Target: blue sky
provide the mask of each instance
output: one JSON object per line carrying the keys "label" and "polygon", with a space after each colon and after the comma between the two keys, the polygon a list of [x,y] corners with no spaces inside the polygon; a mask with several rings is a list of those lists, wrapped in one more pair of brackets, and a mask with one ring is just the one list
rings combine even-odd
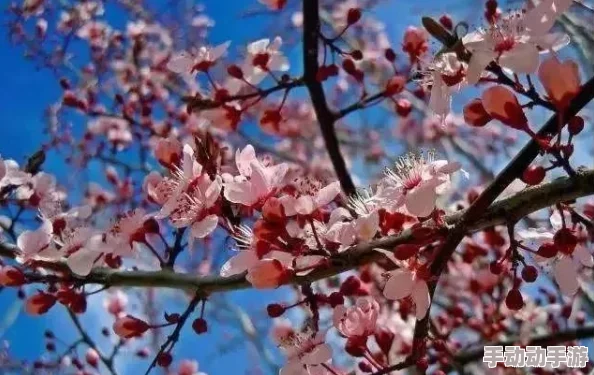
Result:
{"label": "blue sky", "polygon": [[[45,138],[41,131],[44,125],[43,113],[46,107],[60,97],[61,91],[53,75],[45,70],[39,70],[22,56],[22,50],[10,45],[4,27],[0,39],[0,50],[4,52],[0,62],[0,81],[2,85],[0,92],[0,152],[3,157],[23,162],[27,156],[36,151]],[[36,358],[43,350],[42,331],[47,328],[59,330],[65,339],[76,337],[69,324],[63,308],[57,308],[43,319],[34,319],[20,313],[20,305],[13,290],[4,290],[0,295],[0,337],[9,341],[13,352],[17,357],[27,359]],[[181,342],[174,351],[177,356],[195,358],[202,364],[200,369],[210,374],[242,374],[254,364],[245,345],[241,345],[236,349],[213,360],[214,349],[227,342],[230,333],[222,327],[215,328],[213,322],[211,331],[203,336],[196,336],[188,329],[184,330]],[[266,35],[266,30],[274,30],[270,23],[271,19],[265,16],[241,17],[242,11],[258,7],[257,1],[234,0],[229,1],[206,0],[207,14],[217,22],[210,35],[211,44],[217,44],[230,39],[236,48]],[[447,10],[455,9],[459,20],[466,20],[473,24],[477,23],[473,19],[478,7],[460,7],[469,1],[452,0],[440,2],[418,2],[414,5],[400,1],[390,1],[378,7],[373,13],[380,14],[393,38],[394,45],[398,45],[403,27],[409,24],[419,24],[422,5],[423,15],[438,15]],[[267,302],[282,300],[283,290],[271,292],[246,291],[233,293],[230,302],[242,307],[249,313],[262,320]],[[97,331],[89,333],[94,337],[99,337],[97,321],[110,326],[112,321],[102,313],[101,299],[97,297],[91,299],[88,311],[82,320]],[[57,157],[50,156],[45,168],[63,180],[68,176],[68,171]],[[126,355],[126,364],[119,362],[124,374],[136,374],[146,369],[146,362],[140,364]],[[168,312],[179,312],[182,307],[171,295],[159,292],[167,300]],[[300,67],[299,48],[290,53],[295,73]],[[0,13],[0,24],[5,24],[4,13]],[[114,22],[122,22],[121,18],[115,17]]]}

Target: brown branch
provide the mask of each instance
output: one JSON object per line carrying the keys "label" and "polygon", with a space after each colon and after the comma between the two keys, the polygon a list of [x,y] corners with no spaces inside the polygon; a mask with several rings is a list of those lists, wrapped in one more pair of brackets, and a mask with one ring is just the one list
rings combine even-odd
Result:
{"label": "brown branch", "polygon": [[180,317],[175,327],[173,332],[168,336],[167,340],[163,343],[158,352],[149,366],[149,367],[144,375],[148,375],[155,366],[158,360],[159,356],[166,352],[171,351],[179,339],[179,337],[181,330],[194,310],[198,304],[203,298],[200,293],[196,293],[185,310]]}
{"label": "brown branch", "polygon": [[[218,292],[249,288],[250,284],[246,280],[243,274],[229,277],[208,276],[200,277],[190,274],[176,273],[170,270],[152,271],[119,271],[108,269],[94,269],[88,276],[82,277],[70,274],[66,265],[60,262],[44,262],[40,267],[60,272],[64,274],[50,275],[34,272],[26,272],[29,283],[69,282],[80,285],[87,284],[97,284],[111,286],[146,287],[162,287],[194,291],[199,290],[203,295]],[[579,171],[575,178],[561,178],[549,183],[526,189],[512,196],[494,203],[465,227],[468,233],[476,232],[492,226],[505,224],[509,218],[518,218],[563,201],[567,201],[594,194],[594,170]],[[304,276],[296,276],[287,281],[287,284],[303,285],[338,274],[381,259],[385,255],[373,250],[377,248],[392,249],[399,244],[412,242],[414,239],[411,230],[405,230],[400,234],[356,245],[339,254],[329,257],[327,267],[317,269]],[[0,244],[0,256],[15,258],[20,251],[14,244]],[[459,224],[468,211],[461,211],[445,217],[446,223],[451,226]]]}
{"label": "brown branch", "polygon": [[335,170],[337,177],[341,184],[342,189],[345,194],[350,196],[356,192],[356,188],[352,180],[341,152],[334,125],[337,117],[332,112],[328,106],[322,84],[317,80],[316,76],[319,68],[318,57],[318,51],[320,31],[320,21],[318,0],[303,0],[303,46],[304,80],[310,96],[328,153]]}
{"label": "brown branch", "polygon": [[113,362],[113,358],[108,358],[104,355],[102,353],[92,338],[88,334],[83,327],[75,313],[73,313],[70,309],[66,309],[69,315],[77,330],[81,336],[81,340],[94,350],[95,350],[101,361],[112,375],[116,375],[117,374],[115,370]]}
{"label": "brown branch", "polygon": [[[534,346],[546,346],[558,344],[570,341],[594,337],[594,326],[587,326],[570,330],[541,335],[533,337],[528,343],[527,345]],[[456,361],[461,364],[466,364],[482,358],[484,351],[484,347],[482,347],[461,352],[454,357]],[[507,346],[518,345],[522,338],[516,338],[518,339],[506,340],[489,344],[487,345],[502,346]]]}

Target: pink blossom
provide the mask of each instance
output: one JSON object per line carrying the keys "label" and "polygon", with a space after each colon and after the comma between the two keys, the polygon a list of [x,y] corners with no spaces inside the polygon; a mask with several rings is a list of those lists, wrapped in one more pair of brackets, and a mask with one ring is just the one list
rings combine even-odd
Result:
{"label": "pink blossom", "polygon": [[343,305],[339,305],[334,308],[333,315],[333,324],[342,335],[346,337],[366,337],[374,333],[379,312],[379,303],[372,297],[359,297],[355,305],[347,308]]}
{"label": "pink blossom", "polygon": [[285,352],[287,356],[287,362],[280,371],[280,375],[304,375],[325,373],[322,364],[325,364],[332,359],[332,354],[330,346],[325,342],[326,331],[320,331],[312,337],[310,333],[303,334],[291,332],[281,340],[281,347]]}
{"label": "pink blossom", "polygon": [[[288,169],[287,165],[283,163],[275,166],[267,167],[257,160],[251,161],[251,173],[248,180],[243,176],[237,176],[231,180],[226,181],[223,185],[225,198],[231,202],[240,204],[250,207],[258,203],[264,198],[268,197],[275,189],[280,187],[282,181]],[[242,169],[247,170],[245,166],[242,165]]]}
{"label": "pink blossom", "polygon": [[285,283],[290,275],[290,273],[280,261],[276,259],[265,259],[259,261],[249,268],[246,278],[252,285],[254,288],[263,289],[276,288]]}
{"label": "pink blossom", "polygon": [[426,158],[421,154],[415,154],[411,153],[400,158],[393,169],[387,170],[385,182],[386,188],[383,193],[384,197],[394,205],[399,206],[404,205],[410,214],[421,217],[429,216],[435,208],[437,196],[445,191],[450,185],[450,175],[460,169],[460,165],[456,162],[452,163],[445,160],[434,160],[434,155],[431,151]]}
{"label": "pink blossom", "polygon": [[206,71],[216,63],[225,53],[230,45],[230,40],[215,47],[210,47],[202,46],[194,53],[182,52],[175,55],[171,59],[167,64],[167,68],[172,71],[179,74],[192,74],[199,71]]}
{"label": "pink blossom", "polygon": [[13,185],[18,186],[28,182],[31,177],[30,174],[20,170],[19,165],[13,160],[5,160],[0,157],[0,187],[9,185]]}
{"label": "pink blossom", "polygon": [[[282,43],[282,38],[278,36],[271,41],[268,39],[262,39],[254,42],[248,45],[246,61],[242,64],[241,69],[243,73],[244,79],[252,85],[258,85],[267,75],[269,71],[287,71],[289,67],[288,59],[284,56],[280,50]],[[246,83],[237,79],[232,79],[226,85],[227,90],[232,94],[237,93]]]}
{"label": "pink blossom", "polygon": [[101,116],[89,122],[87,129],[90,133],[96,135],[103,135],[111,142],[117,146],[119,150],[121,150],[130,144],[133,140],[129,122],[125,118],[120,118]]}
{"label": "pink blossom", "polygon": [[409,26],[406,30],[404,34],[403,41],[403,46],[402,48],[404,52],[408,53],[411,63],[417,62],[420,57],[425,54],[428,49],[428,36],[424,29],[418,28],[413,26]]}
{"label": "pink blossom", "polygon": [[383,291],[384,296],[388,299],[393,300],[399,300],[410,296],[415,304],[416,308],[416,316],[418,320],[423,319],[426,315],[430,306],[430,299],[429,290],[426,281],[418,276],[417,274],[409,270],[401,268],[391,272],[388,280]]}
{"label": "pink blossom", "polygon": [[193,360],[182,360],[179,365],[178,368],[177,374],[180,375],[205,375],[207,374],[203,372],[199,372],[199,366],[197,361]]}
{"label": "pink blossom", "polygon": [[431,111],[440,118],[443,122],[445,118],[450,112],[453,92],[459,91],[462,86],[466,84],[466,65],[459,61],[456,53],[445,53],[438,56],[430,65],[428,69],[431,73],[427,77],[423,86],[431,86],[430,98],[428,106]]}
{"label": "pink blossom", "polygon": [[340,182],[335,181],[320,189],[312,195],[304,194],[296,198],[292,196],[284,196],[280,198],[281,200],[287,216],[293,216],[298,214],[303,215],[310,215],[320,208],[324,207],[334,200],[340,192]]}
{"label": "pink blossom", "polygon": [[108,312],[116,317],[121,316],[125,310],[128,303],[128,299],[127,295],[120,290],[116,290],[115,292],[111,293],[105,298],[104,302],[104,306]]}
{"label": "pink blossom", "polygon": [[48,248],[52,239],[52,233],[53,231],[51,222],[45,221],[37,230],[25,230],[17,237],[17,245],[21,252],[19,259],[20,261],[25,262],[30,259],[35,257]]}
{"label": "pink blossom", "polygon": [[203,173],[202,166],[195,160],[194,151],[188,144],[183,147],[183,157],[181,169],[176,172],[175,178],[167,178],[161,179],[154,174],[146,184],[148,192],[157,202],[161,202],[163,206],[155,218],[168,218],[176,228],[191,226],[190,235],[190,241],[196,238],[204,238],[214,231],[218,224],[218,216],[212,213],[212,209],[219,198],[222,187],[221,176],[216,176],[212,181],[208,174]]}
{"label": "pink blossom", "polygon": [[163,165],[167,167],[171,167],[175,165],[180,162],[182,155],[182,146],[180,142],[175,139],[171,138],[159,138],[155,145],[155,149],[154,153],[157,160]]}
{"label": "pink blossom", "polygon": [[500,17],[496,23],[488,28],[468,34],[462,38],[465,47],[472,53],[469,64],[467,77],[469,84],[476,84],[479,80],[482,72],[491,61],[495,60],[502,66],[510,69],[515,73],[531,74],[535,72],[538,67],[539,59],[539,51],[544,50],[557,49],[567,44],[569,40],[566,34],[548,34],[556,19],[568,9],[572,2],[571,0],[543,0],[535,7],[525,12],[514,12]]}

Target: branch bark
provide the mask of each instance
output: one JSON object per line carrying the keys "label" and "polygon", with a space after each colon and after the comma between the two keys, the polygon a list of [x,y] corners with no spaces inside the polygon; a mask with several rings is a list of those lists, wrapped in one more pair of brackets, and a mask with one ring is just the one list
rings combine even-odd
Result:
{"label": "branch bark", "polygon": [[[62,263],[46,263],[39,265],[43,268],[59,271],[60,274],[45,274],[41,272],[27,272],[27,278],[30,283],[67,282],[82,284],[97,284],[109,286],[146,287],[161,287],[193,291],[197,290],[203,295],[252,287],[243,274],[230,277],[209,276],[199,277],[189,274],[176,273],[170,270],[152,271],[118,271],[107,269],[95,269],[88,276],[82,277],[70,273],[68,267]],[[562,178],[549,183],[527,189],[510,197],[497,201],[466,226],[466,232],[471,233],[496,225],[501,225],[511,218],[518,218],[563,201],[567,201],[594,194],[594,170],[580,171],[575,178]],[[397,245],[414,241],[411,230],[405,230],[400,235],[387,237],[353,246],[345,251],[329,258],[329,265],[325,268],[317,269],[304,276],[295,276],[286,282],[289,284],[305,285],[315,281],[330,277],[355,268],[381,259],[384,255],[374,250],[378,248],[391,249]],[[15,245],[5,243],[0,245],[0,257],[15,258],[20,251]],[[469,210],[448,215],[445,219],[449,226],[459,224]]]}
{"label": "branch bark", "polygon": [[318,61],[318,50],[320,30],[320,21],[318,0],[303,0],[303,35],[304,81],[310,96],[328,153],[344,193],[349,196],[355,193],[356,189],[349,173],[344,159],[341,153],[339,143],[334,126],[337,117],[332,112],[328,106],[322,85],[316,78],[319,66]]}

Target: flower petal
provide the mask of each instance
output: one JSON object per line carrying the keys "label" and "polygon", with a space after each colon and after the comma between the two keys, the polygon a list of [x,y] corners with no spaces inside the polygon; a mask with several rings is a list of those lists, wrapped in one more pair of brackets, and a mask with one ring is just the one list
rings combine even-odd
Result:
{"label": "flower petal", "polygon": [[200,221],[193,224],[191,228],[191,236],[194,238],[204,238],[215,230],[218,224],[218,215],[209,215]]}
{"label": "flower petal", "polygon": [[258,257],[254,251],[247,250],[245,251],[240,251],[232,257],[222,266],[220,271],[220,275],[224,277],[228,277],[233,275],[242,273],[253,266],[258,262]]}
{"label": "flower petal", "polygon": [[562,293],[568,296],[573,296],[577,292],[579,288],[579,284],[577,278],[577,270],[575,265],[571,259],[572,258],[564,257],[555,262],[553,269],[554,276],[557,283]]}
{"label": "flower petal", "polygon": [[405,195],[405,206],[409,213],[415,216],[422,217],[429,216],[433,211],[435,207],[437,196],[434,184],[423,183]]}
{"label": "flower petal", "polygon": [[501,66],[508,68],[515,73],[522,74],[530,74],[536,72],[539,62],[539,52],[535,44],[529,43],[520,43],[511,50],[504,54],[498,59]]}
{"label": "flower petal", "polygon": [[390,277],[386,283],[383,293],[386,298],[392,300],[398,300],[406,297],[410,295],[413,290],[414,283],[413,276],[412,272],[408,270],[402,269],[398,269],[390,273]]}
{"label": "flower petal", "polygon": [[430,306],[430,297],[429,290],[427,284],[424,280],[417,280],[414,286],[412,291],[411,296],[415,304],[416,312],[416,316],[418,320],[423,319],[426,315]]}

